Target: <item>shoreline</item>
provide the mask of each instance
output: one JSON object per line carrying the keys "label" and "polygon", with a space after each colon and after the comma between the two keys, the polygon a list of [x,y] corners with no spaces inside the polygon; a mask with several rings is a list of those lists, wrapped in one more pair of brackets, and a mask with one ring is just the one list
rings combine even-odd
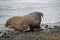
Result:
{"label": "shoreline", "polygon": [[[52,40],[54,39],[60,40],[60,26],[58,27],[59,26],[52,28],[51,29],[47,28],[46,29],[49,29],[49,31],[45,30],[47,31],[44,31],[45,29],[44,30],[40,31],[28,32],[26,32],[22,33],[24,32],[14,31],[13,29],[13,32],[10,28],[10,31],[6,29],[5,31],[3,30],[4,35],[3,33],[2,36],[0,36],[0,40],[38,40],[36,39],[41,40],[49,40],[47,39]],[[0,30],[0,34],[2,33]],[[60,25],[60,22],[59,23]],[[58,23],[57,22],[57,24],[58,24]],[[44,24],[43,23],[43,25],[44,25]],[[56,37],[57,38],[55,38],[55,37]]]}

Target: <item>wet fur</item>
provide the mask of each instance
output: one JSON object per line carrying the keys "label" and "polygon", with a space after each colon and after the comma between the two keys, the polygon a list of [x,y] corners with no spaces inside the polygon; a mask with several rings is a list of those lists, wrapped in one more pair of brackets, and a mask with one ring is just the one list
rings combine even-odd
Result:
{"label": "wet fur", "polygon": [[7,26],[12,26],[12,28],[16,29],[14,30],[18,30],[22,31],[28,29],[29,27],[31,31],[38,28],[39,29],[40,29],[41,19],[41,15],[43,18],[43,13],[39,12],[32,12],[27,15],[23,16],[15,16],[7,20],[6,24],[4,25]]}

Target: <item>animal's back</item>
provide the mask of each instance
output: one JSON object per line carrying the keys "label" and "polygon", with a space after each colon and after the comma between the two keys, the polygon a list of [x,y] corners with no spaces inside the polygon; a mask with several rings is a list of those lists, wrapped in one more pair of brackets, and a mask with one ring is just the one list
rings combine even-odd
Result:
{"label": "animal's back", "polygon": [[12,25],[14,21],[20,21],[18,20],[22,18],[19,16],[15,16],[10,18],[9,18],[5,24],[5,26],[10,26],[11,24],[12,22]]}

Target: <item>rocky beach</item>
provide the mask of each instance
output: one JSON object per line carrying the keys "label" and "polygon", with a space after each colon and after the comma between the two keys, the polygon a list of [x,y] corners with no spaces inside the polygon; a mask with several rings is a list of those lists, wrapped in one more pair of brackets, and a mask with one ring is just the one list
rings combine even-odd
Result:
{"label": "rocky beach", "polygon": [[[2,30],[0,31],[0,35],[2,35],[0,36],[0,40],[60,40],[60,25],[58,25],[58,24],[60,24],[60,22],[57,23],[54,23],[55,25],[53,25],[54,28],[51,27],[49,28],[50,25],[52,25],[52,24],[49,25],[47,23],[48,27],[43,29],[42,31],[33,31],[33,32],[31,31],[30,32],[20,32],[20,31],[16,31],[9,28],[6,28],[5,30],[2,31]],[[46,26],[43,24],[42,25],[44,25],[44,27]],[[57,25],[56,25],[57,24]]]}

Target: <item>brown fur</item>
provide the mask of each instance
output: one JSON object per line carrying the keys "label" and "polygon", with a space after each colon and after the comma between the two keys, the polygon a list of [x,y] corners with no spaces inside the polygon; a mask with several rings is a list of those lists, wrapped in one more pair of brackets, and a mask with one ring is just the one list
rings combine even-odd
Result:
{"label": "brown fur", "polygon": [[34,12],[30,13],[28,15],[22,16],[15,16],[7,20],[6,24],[4,25],[7,26],[11,26],[15,29],[18,30],[24,30],[28,28],[30,28],[30,30],[33,30],[37,28],[40,28],[41,19],[41,15],[43,18],[43,14],[40,12]]}

